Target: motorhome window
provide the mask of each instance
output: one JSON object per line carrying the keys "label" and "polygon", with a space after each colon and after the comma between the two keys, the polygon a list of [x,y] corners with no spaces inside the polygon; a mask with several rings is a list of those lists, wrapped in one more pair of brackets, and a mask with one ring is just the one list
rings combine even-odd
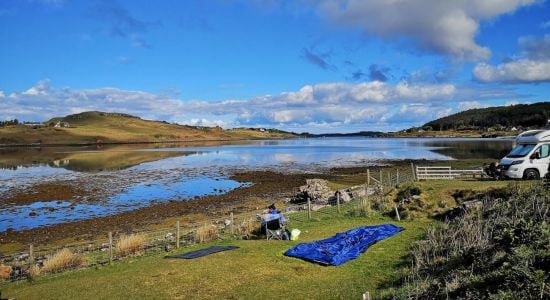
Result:
{"label": "motorhome window", "polygon": [[531,152],[536,145],[534,144],[518,144],[507,156],[507,157],[512,158],[524,157],[525,156]]}
{"label": "motorhome window", "polygon": [[549,156],[550,154],[550,145],[548,144],[543,144],[538,150],[540,159],[541,158],[545,158]]}

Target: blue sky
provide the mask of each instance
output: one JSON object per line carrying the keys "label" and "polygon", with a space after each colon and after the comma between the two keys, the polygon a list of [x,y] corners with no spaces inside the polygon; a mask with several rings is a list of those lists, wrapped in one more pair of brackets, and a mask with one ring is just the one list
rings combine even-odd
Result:
{"label": "blue sky", "polygon": [[16,118],[29,121],[43,121],[52,117],[90,110],[125,112],[149,119],[160,119],[183,124],[231,127],[272,127],[302,132],[349,132],[363,130],[396,130],[420,125],[432,119],[470,108],[550,101],[550,2],[534,0],[471,0],[451,1],[429,0],[403,1],[385,0],[309,0],[109,1],[38,0],[0,0],[0,119]]}

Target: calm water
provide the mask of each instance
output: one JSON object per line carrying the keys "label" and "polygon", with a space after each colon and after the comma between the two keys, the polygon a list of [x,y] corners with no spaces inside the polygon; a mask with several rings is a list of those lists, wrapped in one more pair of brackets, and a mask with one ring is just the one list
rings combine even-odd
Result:
{"label": "calm water", "polygon": [[[466,158],[478,158],[497,159],[505,155],[512,147],[512,140],[490,139],[442,139],[416,138],[382,139],[354,137],[230,142],[223,143],[117,146],[102,148],[88,147],[74,148],[0,149],[0,223],[0,232],[12,228],[17,230],[37,227],[113,214],[148,206],[162,201],[191,199],[198,196],[220,194],[243,185],[228,178],[231,173],[241,170],[270,169],[287,172],[318,172],[333,167],[374,163],[379,160],[417,159],[446,160]],[[54,195],[28,205],[16,205],[5,202],[11,195],[31,190],[34,186],[48,184],[77,186],[90,193],[67,201],[58,201]]]}

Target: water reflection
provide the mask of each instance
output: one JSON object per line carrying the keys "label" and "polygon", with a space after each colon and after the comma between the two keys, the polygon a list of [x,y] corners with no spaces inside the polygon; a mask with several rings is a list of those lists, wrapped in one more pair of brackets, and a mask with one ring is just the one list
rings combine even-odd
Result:
{"label": "water reflection", "polygon": [[[29,205],[14,206],[0,205],[0,232],[10,228],[18,229],[31,228],[113,214],[148,206],[161,201],[184,199],[211,194],[219,194],[238,187],[242,184],[228,179],[228,175],[236,170],[270,169],[278,171],[316,171],[332,167],[353,166],[383,159],[423,159],[444,160],[466,158],[498,159],[512,148],[512,140],[486,139],[378,138],[353,137],[349,138],[324,138],[257,141],[245,141],[169,144],[149,144],[94,147],[4,148],[0,152],[0,189],[0,203],[9,196],[30,192],[34,185],[49,183],[76,186],[100,199],[91,202],[84,198],[58,202],[54,196]],[[36,212],[35,216],[29,216],[29,212]]]}
{"label": "water reflection", "polygon": [[133,210],[169,200],[183,200],[201,196],[222,194],[243,185],[242,183],[223,178],[196,177],[198,178],[186,178],[176,182],[153,181],[145,184],[139,184],[132,187],[99,203],[76,203],[65,201],[41,201],[26,205],[15,206],[0,210],[0,232],[6,231],[9,227],[15,230],[27,229],[102,216],[113,215],[121,212]]}

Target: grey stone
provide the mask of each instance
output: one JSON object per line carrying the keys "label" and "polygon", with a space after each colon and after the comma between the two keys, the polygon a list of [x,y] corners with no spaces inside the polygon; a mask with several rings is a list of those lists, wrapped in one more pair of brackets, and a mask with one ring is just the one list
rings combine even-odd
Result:
{"label": "grey stone", "polygon": [[301,186],[299,189],[301,198],[305,198],[305,200],[310,199],[312,203],[323,204],[327,204],[332,197],[334,196],[334,192],[328,187],[328,181],[321,179],[306,179],[306,185]]}

